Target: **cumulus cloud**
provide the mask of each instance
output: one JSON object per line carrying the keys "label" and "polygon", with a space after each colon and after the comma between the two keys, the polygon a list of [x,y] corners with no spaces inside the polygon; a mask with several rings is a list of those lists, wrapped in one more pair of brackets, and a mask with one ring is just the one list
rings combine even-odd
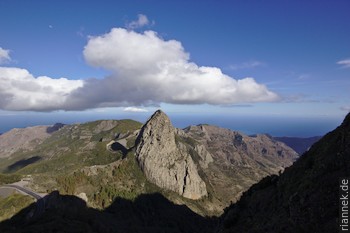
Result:
{"label": "cumulus cloud", "polygon": [[2,48],[0,46],[0,64],[3,64],[8,62],[11,61],[10,54],[9,56],[10,51]]}
{"label": "cumulus cloud", "polygon": [[60,110],[79,110],[108,107],[149,106],[156,106],[161,103],[180,104],[200,104],[225,105],[275,101],[279,99],[278,95],[268,89],[265,85],[257,83],[252,77],[240,79],[235,79],[225,74],[218,68],[214,67],[200,66],[190,61],[190,57],[178,40],[165,40],[157,35],[155,31],[147,31],[139,33],[121,28],[115,28],[103,35],[90,38],[83,52],[86,62],[93,66],[102,68],[110,71],[110,75],[102,79],[72,80],[64,79],[54,79],[47,77],[34,77],[26,70],[14,68],[0,68],[1,79],[0,84],[0,108],[10,110],[34,110],[39,111]]}
{"label": "cumulus cloud", "polygon": [[27,70],[18,68],[8,67],[0,67],[0,108],[7,110],[23,110],[46,111],[61,109],[65,108],[65,105],[71,92],[76,89],[83,86],[83,81],[79,80],[69,80],[65,78],[55,79],[49,78],[51,77],[42,76],[35,78]]}
{"label": "cumulus cloud", "polygon": [[130,21],[132,22],[126,24],[126,28],[130,29],[131,30],[137,29],[150,24],[150,22],[146,15],[142,14],[138,14],[138,19],[134,21]]}
{"label": "cumulus cloud", "polygon": [[339,65],[341,65],[342,68],[350,68],[350,59],[343,59],[345,60],[341,60],[336,63]]}
{"label": "cumulus cloud", "polygon": [[105,107],[119,105],[139,106],[156,105],[162,102],[177,104],[227,104],[275,101],[279,98],[277,94],[269,91],[265,85],[259,84],[251,77],[237,80],[222,73],[220,68],[201,66],[189,61],[189,55],[184,49],[181,43],[175,40],[165,40],[159,37],[155,31],[149,31],[139,33],[121,28],[114,28],[109,33],[90,39],[84,50],[84,57],[89,64],[96,67],[101,67],[112,72],[110,76],[102,80],[88,80],[83,88],[74,93],[77,106],[84,106],[86,102]]}
{"label": "cumulus cloud", "polygon": [[127,107],[122,110],[125,112],[148,112],[148,110],[143,108],[133,107]]}

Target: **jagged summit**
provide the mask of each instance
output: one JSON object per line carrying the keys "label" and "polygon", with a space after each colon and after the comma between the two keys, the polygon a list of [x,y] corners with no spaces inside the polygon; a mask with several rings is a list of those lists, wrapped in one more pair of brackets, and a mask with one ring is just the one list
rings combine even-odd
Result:
{"label": "jagged summit", "polygon": [[137,140],[136,153],[136,157],[141,168],[148,179],[160,187],[176,192],[185,197],[191,199],[198,199],[207,195],[206,185],[199,175],[195,164],[192,158],[187,152],[176,144],[176,131],[167,115],[160,110],[157,110],[145,124],[141,130]]}
{"label": "jagged summit", "polygon": [[[13,172],[18,171],[22,174],[29,174],[34,177],[33,184],[40,190],[49,190],[53,188],[65,193],[77,195],[85,192],[88,199],[89,205],[104,208],[118,195],[125,195],[129,197],[134,197],[143,193],[154,191],[154,183],[171,200],[179,204],[185,204],[201,215],[219,215],[229,203],[236,202],[242,192],[265,176],[277,173],[293,163],[296,153],[282,143],[277,142],[266,136],[257,136],[253,138],[238,132],[206,124],[191,126],[183,130],[173,127],[170,118],[161,110],[155,111],[145,124],[129,120],[103,120],[71,125],[66,125],[54,133],[47,133],[47,128],[43,128],[46,137],[31,147],[17,152],[9,151],[7,158],[0,161],[0,171],[6,171],[10,168]],[[29,128],[19,135],[14,134],[11,141],[5,140],[6,134],[0,136],[0,150],[10,150],[13,146],[9,142],[21,142],[23,135],[31,134]],[[96,183],[92,183],[96,178],[101,179]],[[63,125],[55,125],[54,130]],[[74,177],[83,175],[84,179]],[[198,203],[192,199],[201,199]],[[50,177],[45,180],[41,177]],[[32,160],[37,158],[41,160]]]}
{"label": "jagged summit", "polygon": [[155,111],[150,118],[157,116],[164,116],[169,117],[160,109],[159,109]]}
{"label": "jagged summit", "polygon": [[[143,126],[136,141],[136,156],[138,163],[148,180],[162,188],[174,191],[185,197],[192,199],[198,199],[207,195],[209,186],[213,186],[217,190],[223,190],[221,200],[226,200],[227,193],[231,193],[234,200],[239,197],[240,193],[247,186],[259,180],[263,177],[270,174],[276,173],[288,166],[297,158],[297,153],[282,143],[277,142],[264,135],[258,135],[254,138],[245,135],[231,130],[205,124],[194,126],[190,126],[182,130],[174,128],[168,116],[162,110],[157,110]],[[239,186],[232,186],[232,180],[238,180],[233,183],[239,183]],[[231,167],[227,173],[223,168]],[[207,179],[211,180],[210,183],[203,181]]]}
{"label": "jagged summit", "polygon": [[143,130],[150,127],[156,127],[160,130],[166,131],[164,133],[168,132],[175,131],[174,127],[173,127],[171,122],[169,118],[163,111],[159,109],[155,112],[152,115],[147,121],[142,128],[141,131],[145,131]]}
{"label": "jagged summit", "polygon": [[160,110],[155,111],[152,115],[147,121],[144,125],[143,128],[147,126],[154,125],[156,125],[168,128],[168,130],[170,130],[174,129],[174,128],[169,117],[168,117],[166,113],[159,109]]}

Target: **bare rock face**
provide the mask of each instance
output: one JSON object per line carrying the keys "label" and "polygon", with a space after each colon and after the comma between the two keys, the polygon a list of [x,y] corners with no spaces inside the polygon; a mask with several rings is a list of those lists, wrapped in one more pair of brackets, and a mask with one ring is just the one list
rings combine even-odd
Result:
{"label": "bare rock face", "polygon": [[5,133],[0,136],[0,158],[5,158],[10,156],[17,151],[21,149],[24,150],[30,150],[34,148],[43,141],[51,135],[47,132],[48,126],[33,126],[35,127],[21,128],[16,128],[9,131]]}
{"label": "bare rock face", "polygon": [[206,163],[199,161],[203,172],[206,176],[220,201],[225,206],[232,202],[236,202],[240,197],[243,192],[266,176],[273,174],[277,174],[293,163],[298,157],[297,153],[283,143],[275,141],[270,137],[266,135],[262,135],[248,136],[240,132],[209,125],[188,126],[183,131],[188,138],[194,139],[197,143],[194,148],[203,161],[207,161]]}
{"label": "bare rock face", "polygon": [[241,167],[251,168],[263,173],[264,176],[276,173],[291,165],[298,157],[297,153],[283,143],[273,140],[273,138],[263,134],[252,136],[248,136],[239,132],[214,126],[206,125],[200,125],[198,126],[191,126],[185,129],[188,136],[195,139],[203,145],[211,154],[215,161],[220,161],[226,164]]}
{"label": "bare rock face", "polygon": [[141,130],[137,140],[136,154],[139,165],[148,179],[160,187],[176,192],[185,197],[191,199],[199,199],[202,197],[207,195],[206,185],[199,175],[197,169],[196,165],[193,161],[192,157],[184,150],[176,144],[176,130],[172,125],[167,115],[158,109],[146,123]]}

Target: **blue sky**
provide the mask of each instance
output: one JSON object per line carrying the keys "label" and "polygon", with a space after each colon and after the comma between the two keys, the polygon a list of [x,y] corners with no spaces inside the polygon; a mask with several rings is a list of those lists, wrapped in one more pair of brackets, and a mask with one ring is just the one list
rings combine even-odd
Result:
{"label": "blue sky", "polygon": [[[1,0],[0,5],[0,104],[1,129],[40,123],[39,120],[23,123],[23,119],[37,119],[49,123],[54,120],[79,121],[118,116],[130,117],[141,120],[159,107],[175,118],[191,114],[198,117],[209,115],[213,118],[227,117],[285,119],[309,119],[310,123],[322,119],[326,122],[331,122],[324,132],[339,124],[350,108],[350,2],[346,0],[324,1],[110,1],[35,1]],[[300,120],[300,128],[304,127],[305,121]],[[133,112],[138,110],[147,112]]]}

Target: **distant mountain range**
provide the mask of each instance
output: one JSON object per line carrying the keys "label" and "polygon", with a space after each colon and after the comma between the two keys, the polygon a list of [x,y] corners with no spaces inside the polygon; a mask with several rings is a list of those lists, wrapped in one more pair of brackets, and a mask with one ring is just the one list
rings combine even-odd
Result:
{"label": "distant mountain range", "polygon": [[322,136],[315,136],[313,137],[304,138],[294,137],[274,137],[275,140],[280,141],[284,143],[290,147],[294,150],[300,155],[301,155],[305,152],[316,142],[322,138]]}
{"label": "distant mountain range", "polygon": [[[38,191],[46,191],[50,193],[45,199],[45,214],[35,214],[35,203],[23,210],[13,218],[0,224],[0,232],[47,232],[51,231],[90,232],[287,232],[332,232],[336,229],[338,177],[349,176],[350,115],[345,119],[343,124],[334,131],[326,135],[297,161],[298,154],[288,146],[266,135],[248,136],[238,132],[209,125],[190,126],[182,130],[174,128],[165,113],[157,110],[144,125],[130,120],[122,120],[98,121],[84,124],[66,125],[46,134],[37,133],[26,146],[17,145],[17,150],[2,148],[6,153],[0,161],[0,171],[17,175],[31,175],[30,187]],[[15,135],[6,133],[0,136],[0,143],[5,144],[6,135]]]}

